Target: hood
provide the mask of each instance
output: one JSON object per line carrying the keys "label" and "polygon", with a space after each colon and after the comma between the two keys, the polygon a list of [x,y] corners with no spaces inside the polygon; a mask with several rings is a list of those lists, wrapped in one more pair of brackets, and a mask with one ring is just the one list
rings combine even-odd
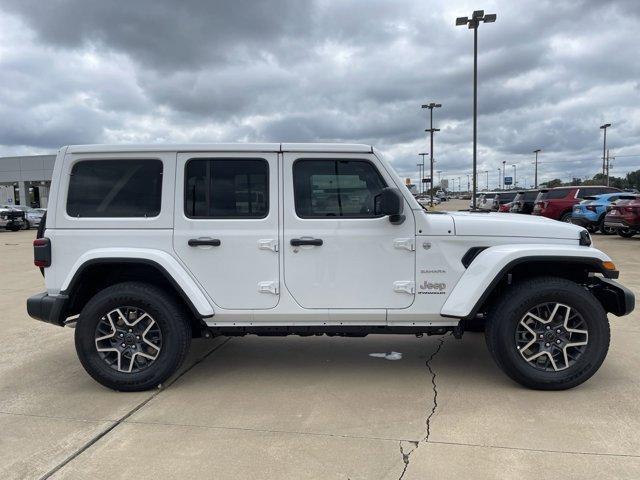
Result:
{"label": "hood", "polygon": [[579,239],[580,232],[585,229],[575,225],[554,220],[544,217],[505,213],[446,212],[451,215],[454,221],[456,235],[467,236],[495,236],[570,239]]}

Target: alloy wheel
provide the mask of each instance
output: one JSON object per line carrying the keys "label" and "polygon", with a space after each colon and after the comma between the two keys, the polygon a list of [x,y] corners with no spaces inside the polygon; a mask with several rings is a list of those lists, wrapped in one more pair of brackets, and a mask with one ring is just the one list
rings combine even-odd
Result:
{"label": "alloy wheel", "polygon": [[154,363],[162,350],[162,332],[156,321],[144,310],[135,307],[123,306],[110,311],[99,320],[95,333],[95,345],[100,358],[111,368],[122,373],[134,373],[144,370]]}
{"label": "alloy wheel", "polygon": [[523,359],[536,369],[544,371],[560,371],[568,368],[574,364],[584,352],[588,343],[588,328],[585,320],[576,310],[565,304],[551,302],[538,305],[530,309],[522,318],[516,327],[515,338],[516,346]]}

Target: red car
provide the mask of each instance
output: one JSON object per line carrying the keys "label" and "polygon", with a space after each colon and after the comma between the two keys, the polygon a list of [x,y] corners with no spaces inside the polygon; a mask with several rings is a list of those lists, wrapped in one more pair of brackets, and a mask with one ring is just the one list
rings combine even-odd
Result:
{"label": "red car", "polygon": [[601,194],[619,192],[620,190],[612,187],[600,186],[571,186],[569,187],[560,187],[541,190],[536,199],[532,214],[544,216],[549,218],[566,222],[570,222],[572,213],[573,206],[579,203],[586,196],[600,195]]}
{"label": "red car", "polygon": [[640,198],[633,200],[621,200],[610,206],[605,217],[605,227],[614,228],[621,237],[629,238],[640,232]]}

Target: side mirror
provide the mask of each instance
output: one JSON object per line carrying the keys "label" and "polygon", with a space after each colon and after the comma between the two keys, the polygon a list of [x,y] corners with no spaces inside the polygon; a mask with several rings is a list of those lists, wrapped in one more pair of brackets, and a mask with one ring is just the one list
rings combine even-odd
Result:
{"label": "side mirror", "polygon": [[397,188],[386,187],[374,198],[374,213],[377,215],[385,215],[389,216],[389,220],[392,224],[397,225],[402,224],[406,217],[402,215],[403,209],[403,197]]}

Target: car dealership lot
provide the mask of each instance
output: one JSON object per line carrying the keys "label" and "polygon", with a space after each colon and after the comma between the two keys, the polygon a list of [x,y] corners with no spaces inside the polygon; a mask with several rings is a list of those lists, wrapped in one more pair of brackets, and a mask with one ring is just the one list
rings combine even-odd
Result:
{"label": "car dealership lot", "polygon": [[[337,478],[387,479],[408,478],[509,478],[531,476],[577,478],[640,478],[640,383],[639,374],[640,313],[621,318],[611,316],[612,336],[611,350],[601,370],[584,385],[565,392],[538,392],[525,389],[507,379],[490,360],[482,335],[469,333],[460,341],[447,337],[370,336],[366,338],[240,338],[194,341],[195,347],[182,371],[163,390],[141,393],[116,393],[95,383],[80,366],[73,346],[73,332],[29,319],[25,310],[25,297],[43,290],[42,278],[32,263],[32,231],[0,232],[0,265],[4,284],[0,292],[0,448],[0,478],[39,478],[52,472],[52,478],[129,478],[139,476],[226,478]],[[640,296],[640,238],[594,235],[595,246],[609,254],[620,270],[622,282]],[[370,357],[369,353],[402,352],[401,361]],[[465,208],[469,201],[444,202],[439,209]]]}

